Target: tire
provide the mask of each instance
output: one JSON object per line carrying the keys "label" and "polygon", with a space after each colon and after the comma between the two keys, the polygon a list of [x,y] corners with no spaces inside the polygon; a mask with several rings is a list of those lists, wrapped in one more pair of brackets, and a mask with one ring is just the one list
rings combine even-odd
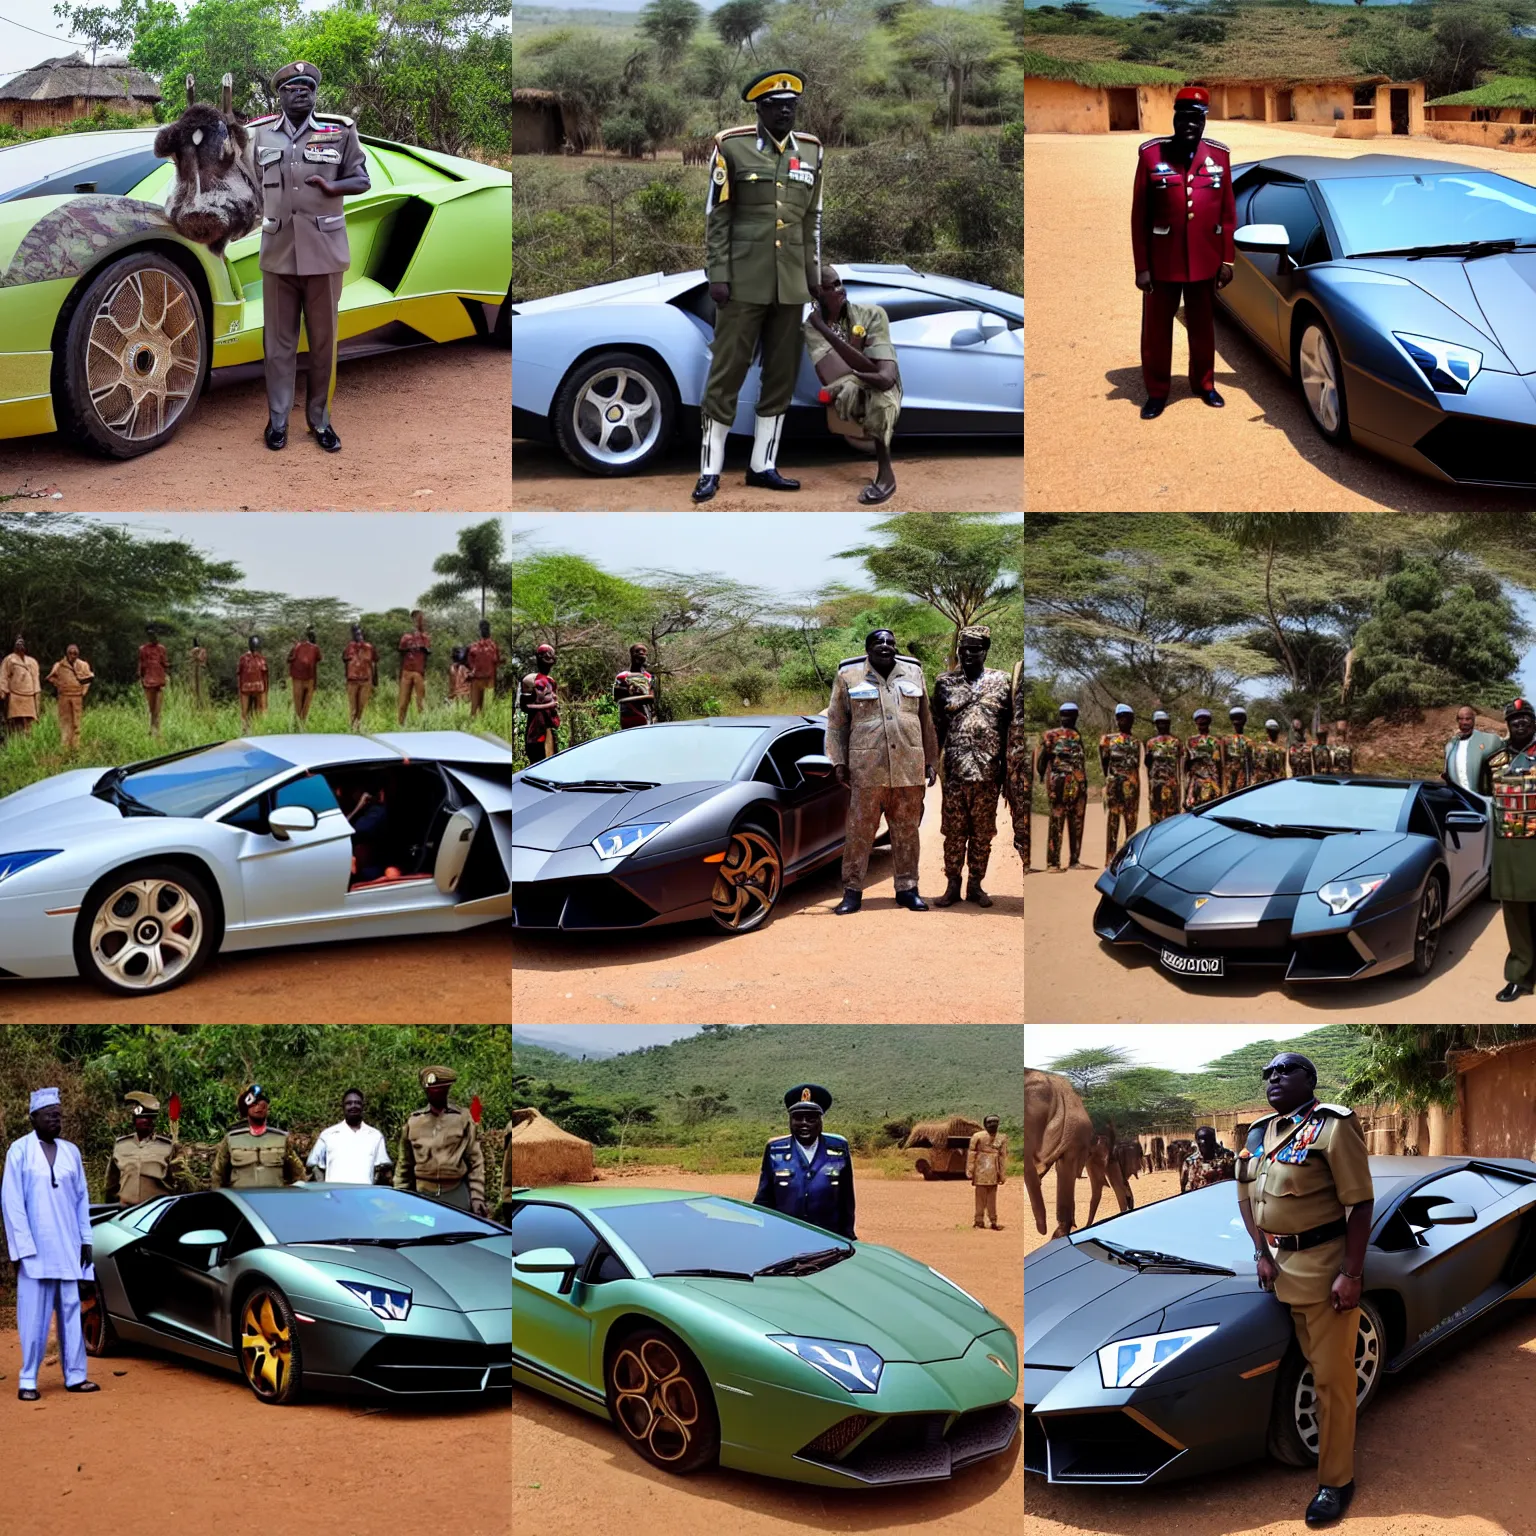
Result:
{"label": "tire", "polygon": [[298,1402],[302,1394],[302,1370],[301,1349],[294,1312],[285,1295],[273,1284],[262,1280],[249,1290],[242,1299],[236,1317],[234,1345],[241,1364],[242,1376],[258,1400],[267,1405],[284,1406]]}
{"label": "tire", "polygon": [[110,1357],[118,1352],[119,1341],[106,1309],[99,1282],[93,1282],[88,1287],[82,1287],[81,1304],[81,1327],[87,1354],[93,1358]]}
{"label": "tire", "polygon": [[210,346],[207,319],[194,281],[179,265],[159,253],[146,250],[125,256],[101,269],[72,294],[64,315],[53,371],[53,393],[56,416],[62,430],[75,441],[109,458],[126,459],[147,453],[169,441],[192,412],[208,375]]}
{"label": "tire", "polygon": [[915,1169],[921,1174],[925,1181],[930,1181],[934,1176],[930,1162],[924,1158],[918,1158],[915,1163]]}
{"label": "tire", "polygon": [[754,825],[743,825],[732,830],[724,862],[720,864],[712,894],[712,920],[720,931],[730,934],[747,933],[765,926],[771,917],[783,888],[783,862],[776,839],[764,828]]}
{"label": "tire", "polygon": [[717,1463],[720,1443],[719,1421],[708,1379],[696,1359],[673,1334],[656,1326],[645,1326],[622,1338],[605,1367],[605,1383],[609,1413],[621,1436],[633,1451],[659,1469],[678,1475],[691,1474]]}
{"label": "tire", "polygon": [[500,307],[489,338],[494,345],[503,350],[509,350],[511,343],[512,298],[509,285],[507,297]]}
{"label": "tire", "polygon": [[205,965],[219,943],[219,912],[203,881],[177,865],[150,862],[124,867],[97,881],[82,904],[74,933],[74,954],[79,975],[115,995],[144,996],[166,991],[193,978]]}
{"label": "tire", "polygon": [[[1318,1460],[1318,1429],[1316,1400],[1311,1371],[1294,1339],[1288,1348],[1277,1377],[1268,1436],[1269,1455],[1287,1465],[1300,1467],[1315,1466]],[[1385,1332],[1380,1312],[1370,1299],[1362,1296],[1356,1345],[1357,1411],[1362,1411],[1373,1400],[1381,1381],[1386,1343]]]}
{"label": "tire", "polygon": [[[671,440],[678,412],[677,393],[667,372],[642,356],[621,349],[596,353],[571,371],[557,395],[551,413],[554,438],[574,466],[595,475],[614,476],[636,473],[663,453]],[[605,424],[605,416],[617,409],[629,419]],[[605,447],[601,435],[605,430],[610,434]]]}
{"label": "tire", "polygon": [[1411,968],[1414,975],[1420,977],[1429,975],[1438,954],[1444,923],[1444,890],[1438,877],[1432,874],[1426,882],[1417,913],[1413,954]]}
{"label": "tire", "polygon": [[1350,441],[1347,400],[1341,363],[1337,347],[1327,327],[1319,317],[1312,315],[1307,319],[1297,344],[1295,375],[1307,413],[1315,429],[1328,442],[1341,447]]}

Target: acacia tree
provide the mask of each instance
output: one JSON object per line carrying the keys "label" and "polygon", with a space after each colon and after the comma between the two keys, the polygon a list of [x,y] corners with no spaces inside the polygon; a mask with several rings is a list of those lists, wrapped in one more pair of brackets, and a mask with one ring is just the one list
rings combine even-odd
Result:
{"label": "acacia tree", "polygon": [[927,6],[907,12],[898,23],[897,34],[908,60],[933,72],[943,80],[949,92],[948,130],[954,131],[961,123],[965,84],[980,70],[984,70],[1005,56],[1009,39],[1002,25],[992,16],[945,6]]}
{"label": "acacia tree", "polygon": [[697,27],[703,14],[700,6],[693,0],[650,0],[640,11],[638,30],[654,44],[661,59],[666,60],[680,56]]}
{"label": "acacia tree", "polygon": [[770,7],[769,0],[726,0],[711,14],[710,23],[723,43],[734,50],[733,61],[738,60],[744,47],[756,58],[751,39],[766,23]]}
{"label": "acacia tree", "polygon": [[438,556],[433,563],[433,571],[444,579],[428,589],[423,598],[426,603],[448,603],[479,590],[480,617],[485,618],[487,591],[494,589],[503,596],[511,586],[511,565],[503,558],[504,544],[501,525],[496,519],[490,519],[461,530],[457,537],[458,549]]}

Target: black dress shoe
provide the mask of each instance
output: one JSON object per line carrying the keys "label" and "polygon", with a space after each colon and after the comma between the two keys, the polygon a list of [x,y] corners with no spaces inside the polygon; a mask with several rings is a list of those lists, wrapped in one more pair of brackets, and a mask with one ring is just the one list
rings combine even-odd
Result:
{"label": "black dress shoe", "polygon": [[862,892],[858,890],[845,889],[843,898],[840,904],[834,909],[835,915],[846,915],[858,912],[861,908],[862,902]]}
{"label": "black dress shoe", "polygon": [[20,1388],[17,1395],[19,1400],[27,1402],[39,1400],[40,1394],[38,1390],[34,1388]]}
{"label": "black dress shoe", "polygon": [[1166,398],[1149,398],[1140,409],[1140,417],[1145,420],[1153,419],[1161,415],[1166,405]]}
{"label": "black dress shoe", "polygon": [[1510,981],[1496,995],[1496,1000],[1505,1003],[1516,1001],[1523,994],[1531,989],[1516,981]]}
{"label": "black dress shoe", "polygon": [[1354,1481],[1338,1487],[1321,1486],[1307,1508],[1304,1522],[1309,1526],[1319,1526],[1332,1523],[1342,1517],[1347,1510],[1352,1499],[1354,1490]]}
{"label": "black dress shoe", "polygon": [[775,467],[764,471],[747,470],[745,484],[750,487],[766,488],[779,491],[797,491],[800,487],[800,481],[782,476]]}
{"label": "black dress shoe", "polygon": [[264,440],[266,445],[270,450],[277,451],[284,449],[287,441],[287,428],[275,428],[269,423],[264,431]]}
{"label": "black dress shoe", "polygon": [[88,1380],[74,1385],[66,1386],[65,1390],[70,1393],[91,1393],[100,1391],[99,1383]]}
{"label": "black dress shoe", "polygon": [[911,911],[926,911],[930,909],[915,889],[898,891],[895,896],[896,904]]}
{"label": "black dress shoe", "polygon": [[697,504],[713,498],[718,489],[720,477],[716,475],[705,474],[699,476],[692,494],[692,500]]}
{"label": "black dress shoe", "polygon": [[328,453],[335,453],[341,451],[341,443],[333,428],[328,425],[315,434],[320,447]]}
{"label": "black dress shoe", "polygon": [[1213,407],[1224,407],[1224,399],[1214,387],[1210,389],[1200,392],[1200,396],[1207,405]]}

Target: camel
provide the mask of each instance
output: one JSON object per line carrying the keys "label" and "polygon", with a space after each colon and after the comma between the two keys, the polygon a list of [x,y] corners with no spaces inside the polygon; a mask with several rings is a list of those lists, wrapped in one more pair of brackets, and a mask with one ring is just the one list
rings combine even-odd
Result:
{"label": "camel", "polygon": [[186,76],[187,107],[175,122],[163,126],[154,137],[154,155],[174,161],[176,179],[165,211],[171,223],[183,237],[206,246],[216,256],[222,255],[227,243],[251,232],[261,222],[263,201],[260,181],[255,171],[251,135],[232,109],[233,79],[227,72],[222,78],[221,108],[196,102],[194,76]]}

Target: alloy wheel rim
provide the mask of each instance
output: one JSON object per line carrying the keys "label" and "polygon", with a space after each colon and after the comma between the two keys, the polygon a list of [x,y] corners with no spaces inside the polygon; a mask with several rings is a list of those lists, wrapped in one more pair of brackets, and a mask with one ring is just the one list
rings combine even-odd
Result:
{"label": "alloy wheel rim", "polygon": [[[1361,1307],[1355,1346],[1355,1365],[1357,1385],[1356,1399],[1357,1405],[1364,1399],[1377,1377],[1380,1367],[1380,1336],[1369,1313]],[[1296,1427],[1304,1445],[1310,1453],[1317,1454],[1320,1446],[1320,1425],[1316,1390],[1312,1369],[1307,1365],[1298,1381],[1294,1405]]]}
{"label": "alloy wheel rim", "polygon": [[718,923],[732,931],[746,932],[764,922],[776,903],[782,883],[782,868],[777,850],[766,835],[751,829],[745,829],[732,833],[725,859],[720,866],[712,892],[713,911]]}
{"label": "alloy wheel rim", "polygon": [[147,990],[166,985],[186,970],[197,954],[203,935],[203,912],[188,890],[173,881],[164,879],[142,879],[125,884],[99,905],[93,922],[90,943],[91,957],[103,976],[130,990]]}
{"label": "alloy wheel rim", "polygon": [[592,375],[578,392],[572,410],[572,425],[585,450],[598,461],[615,467],[634,463],[650,451],[659,436],[662,418],[661,399],[654,385],[643,375],[625,367],[610,367]]}
{"label": "alloy wheel rim", "polygon": [[1315,420],[1328,432],[1337,431],[1340,419],[1337,381],[1334,369],[1331,349],[1320,329],[1310,325],[1304,334],[1300,348],[1300,360],[1303,391]]}
{"label": "alloy wheel rim", "polygon": [[247,1301],[242,1318],[242,1360],[248,1383],[263,1397],[275,1397],[281,1394],[288,1381],[292,1366],[292,1342],[290,1330],[282,1326],[269,1292],[258,1292]]}
{"label": "alloy wheel rim", "polygon": [[196,303],[190,290],[172,274],[156,267],[125,274],[105,295],[91,323],[87,339],[85,365],[87,389],[93,409],[105,430],[127,442],[143,442],[157,437],[177,421],[191,403],[200,368],[200,343]]}
{"label": "alloy wheel rim", "polygon": [[614,1415],[630,1438],[646,1444],[659,1461],[679,1461],[688,1453],[700,1415],[698,1400],[675,1351],[659,1339],[648,1339],[642,1343],[638,1352],[626,1346],[614,1359],[612,1378],[615,1391]]}
{"label": "alloy wheel rim", "polygon": [[1421,906],[1417,936],[1426,966],[1432,963],[1437,949],[1442,917],[1439,885],[1432,880],[1427,888]]}

